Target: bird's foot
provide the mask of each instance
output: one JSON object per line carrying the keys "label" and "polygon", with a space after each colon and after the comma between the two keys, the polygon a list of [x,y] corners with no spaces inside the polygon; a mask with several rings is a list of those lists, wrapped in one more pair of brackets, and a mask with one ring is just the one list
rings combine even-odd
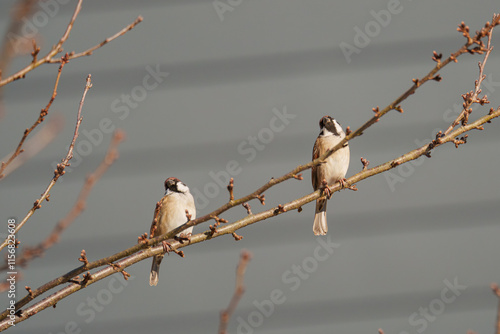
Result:
{"label": "bird's foot", "polygon": [[331,189],[330,189],[326,180],[327,179],[323,179],[321,188],[324,194],[326,194],[327,199],[330,199],[332,195]]}
{"label": "bird's foot", "polygon": [[163,242],[162,240],[162,244],[164,252],[168,254],[169,252],[173,250],[173,246],[172,248],[171,244],[164,240]]}

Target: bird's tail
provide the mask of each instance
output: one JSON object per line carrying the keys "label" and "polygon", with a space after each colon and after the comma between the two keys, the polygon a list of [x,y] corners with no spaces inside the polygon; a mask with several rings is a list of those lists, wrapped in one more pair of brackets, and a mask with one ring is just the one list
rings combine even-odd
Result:
{"label": "bird's tail", "polygon": [[149,282],[150,286],[156,286],[158,282],[159,278],[159,270],[160,266],[163,256],[154,256],[152,262],[152,263]]}
{"label": "bird's tail", "polygon": [[327,204],[327,200],[325,199],[318,199],[316,202],[315,219],[314,217],[313,231],[315,235],[326,235],[326,234],[328,230],[326,212]]}

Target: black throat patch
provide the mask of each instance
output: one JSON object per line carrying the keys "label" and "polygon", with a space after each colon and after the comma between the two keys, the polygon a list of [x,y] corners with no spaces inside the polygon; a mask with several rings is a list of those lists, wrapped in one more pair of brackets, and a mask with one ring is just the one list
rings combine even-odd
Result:
{"label": "black throat patch", "polygon": [[341,135],[337,132],[337,129],[333,121],[327,121],[324,125],[325,128],[336,136],[337,136]]}

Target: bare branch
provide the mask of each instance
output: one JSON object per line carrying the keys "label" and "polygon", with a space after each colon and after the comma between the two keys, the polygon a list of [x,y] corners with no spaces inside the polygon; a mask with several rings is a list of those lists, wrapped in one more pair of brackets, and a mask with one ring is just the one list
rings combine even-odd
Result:
{"label": "bare branch", "polygon": [[235,241],[239,241],[243,239],[243,236],[241,236],[237,234],[234,232],[233,231],[232,235],[235,240]]}
{"label": "bare branch", "polygon": [[243,250],[240,256],[240,260],[236,272],[236,279],[235,290],[232,298],[227,308],[221,311],[220,317],[219,334],[227,334],[227,327],[229,320],[231,316],[234,312],[237,306],[245,291],[244,280],[245,271],[249,261],[250,261],[252,256],[249,251]]}
{"label": "bare branch", "polygon": [[[54,114],[52,118],[49,118],[45,126],[44,126],[31,138],[25,142],[24,147],[20,152],[21,154],[8,165],[3,167],[3,172],[0,176],[0,179],[4,178],[21,166],[37,154],[54,140],[61,131],[63,127],[63,116],[60,114]],[[10,153],[1,160],[6,160],[15,155],[15,151]]]}
{"label": "bare branch", "polygon": [[245,202],[245,203],[242,204],[243,207],[247,210],[247,214],[252,214],[251,207],[249,204]]}
{"label": "bare branch", "polygon": [[[92,86],[91,81],[91,76],[90,74],[87,76],[85,88],[80,103],[77,116],[77,120],[73,137],[69,148],[66,156],[61,163],[57,165],[57,169],[54,171],[54,175],[51,181],[48,186],[42,194],[40,198],[35,201],[32,207],[22,221],[17,225],[15,229],[16,234],[20,229],[34,213],[37,209],[41,208],[41,203],[49,197],[50,191],[57,181],[65,172],[65,168],[69,165],[69,161],[73,156],[73,151],[75,143],[79,133],[79,128],[82,121],[82,117],[81,114],[85,98],[87,93]],[[4,242],[0,246],[1,251],[8,243],[7,237]]]}
{"label": "bare branch", "polygon": [[66,42],[73,27],[73,25],[81,9],[81,5],[83,0],[79,0],[76,7],[72,17],[63,35],[60,39],[56,45],[54,45],[47,55],[39,59],[38,61],[34,61],[27,66],[23,69],[12,75],[0,81],[0,87],[1,87],[11,82],[25,77],[28,72],[41,65],[47,62],[55,56],[62,51],[62,45]]}
{"label": "bare branch", "polygon": [[[487,46],[480,49],[485,52],[484,58],[482,62],[479,62],[479,75],[478,80],[475,81],[475,90],[461,96],[464,98],[463,108],[460,114],[450,125],[444,133],[446,135],[456,126],[462,122],[463,125],[467,124],[469,114],[472,112],[471,106],[475,103],[479,103],[482,105],[489,102],[486,97],[486,94],[482,99],[478,99],[478,96],[481,92],[481,85],[485,77],[484,72],[485,65],[492,50],[491,41],[493,29],[489,29],[487,33]],[[493,19],[493,23],[498,22],[498,17],[494,15]],[[467,34],[468,32],[468,26],[467,28]]]}
{"label": "bare branch", "polygon": [[[125,137],[123,130],[117,130],[114,134],[104,159],[94,172],[88,175],[85,183],[82,188],[74,205],[63,219],[60,220],[47,238],[37,245],[33,247],[24,247],[23,252],[16,260],[19,265],[24,267],[27,263],[35,258],[42,256],[44,252],[60,240],[60,236],[83,211],[86,206],[86,202],[94,186],[118,157],[118,147]],[[7,269],[7,261],[0,269],[1,272]]]}
{"label": "bare branch", "polygon": [[46,107],[41,110],[39,116],[33,125],[29,128],[25,130],[21,139],[16,149],[7,161],[6,163],[2,162],[0,168],[0,180],[5,176],[3,173],[6,167],[17,157],[23,152],[22,148],[25,141],[28,136],[37,126],[43,122],[48,114],[50,108],[57,95],[57,91],[63,67],[68,62],[67,54],[61,58],[61,63],[59,67],[58,72],[51,97]]}
{"label": "bare branch", "polygon": [[[27,73],[45,63],[60,63],[61,59],[53,58],[59,53],[63,51],[62,45],[66,42],[73,27],[75,21],[81,9],[81,5],[83,0],[79,0],[72,17],[67,27],[65,32],[61,38],[44,57],[38,58],[38,60],[34,58],[30,64],[21,70],[10,76],[0,81],[0,87],[14,81],[25,77]],[[83,52],[76,54],[72,52],[68,54],[68,60],[92,54],[92,52],[124,34],[135,27],[139,23],[144,19],[140,15],[135,21],[114,35],[106,39],[100,43]]]}
{"label": "bare branch", "polygon": [[37,0],[24,0],[17,4],[12,12],[11,19],[4,38],[1,49],[0,60],[0,76],[1,78],[1,73],[5,72],[9,64],[18,51],[14,45],[15,42],[8,36],[15,35],[13,36],[19,35],[21,30],[24,25],[23,18],[28,16],[33,10],[34,5],[39,1]]}
{"label": "bare branch", "polygon": [[[143,17],[142,16],[138,16],[133,23],[130,24],[114,35],[107,38],[100,43],[82,52],[78,53],[71,52],[69,58],[69,59],[73,59],[81,57],[86,56],[92,55],[95,50],[102,47],[117,38],[123,35],[127,32],[134,28],[136,25],[143,21]],[[59,63],[60,61],[59,59],[55,59],[53,58],[48,61],[48,63]]]}
{"label": "bare branch", "polygon": [[[13,58],[20,53],[20,42],[17,37],[12,38],[12,36],[19,36],[21,30],[24,26],[23,18],[27,17],[32,12],[35,5],[38,1],[36,0],[23,0],[18,2],[18,4],[14,6],[14,9],[11,13],[11,18],[7,29],[3,39],[2,45],[0,49],[0,81],[2,77],[2,74],[6,72]],[[2,92],[0,88],[0,120],[4,115],[4,111]]]}

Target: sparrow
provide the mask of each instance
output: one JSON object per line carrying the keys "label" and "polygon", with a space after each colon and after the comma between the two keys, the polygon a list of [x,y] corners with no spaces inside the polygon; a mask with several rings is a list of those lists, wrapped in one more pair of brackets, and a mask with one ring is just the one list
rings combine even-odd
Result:
{"label": "sparrow", "polygon": [[[344,146],[328,157],[325,162],[312,167],[312,185],[315,190],[323,188],[327,194],[328,198],[331,196],[328,185],[339,181],[343,183],[345,175],[349,167],[350,153],[347,141]],[[319,122],[320,132],[314,144],[312,158],[314,160],[324,154],[327,150],[331,149],[341,141],[346,136],[340,124],[333,118],[329,116],[323,116]],[[327,224],[326,210],[327,206],[327,200],[325,197],[317,199],[315,213],[313,228],[314,235],[326,235],[328,229]]]}
{"label": "sparrow", "polygon": [[[162,235],[182,225],[188,221],[188,214],[190,219],[196,219],[196,211],[194,199],[186,185],[177,178],[171,177],[164,181],[165,189],[165,194],[161,200],[158,213],[155,209],[155,216],[151,228],[150,237]],[[164,254],[153,256],[149,282],[150,286],[156,286],[159,279],[159,270]],[[190,236],[193,228],[192,226],[177,235],[177,237]],[[164,242],[164,248],[169,244]]]}

